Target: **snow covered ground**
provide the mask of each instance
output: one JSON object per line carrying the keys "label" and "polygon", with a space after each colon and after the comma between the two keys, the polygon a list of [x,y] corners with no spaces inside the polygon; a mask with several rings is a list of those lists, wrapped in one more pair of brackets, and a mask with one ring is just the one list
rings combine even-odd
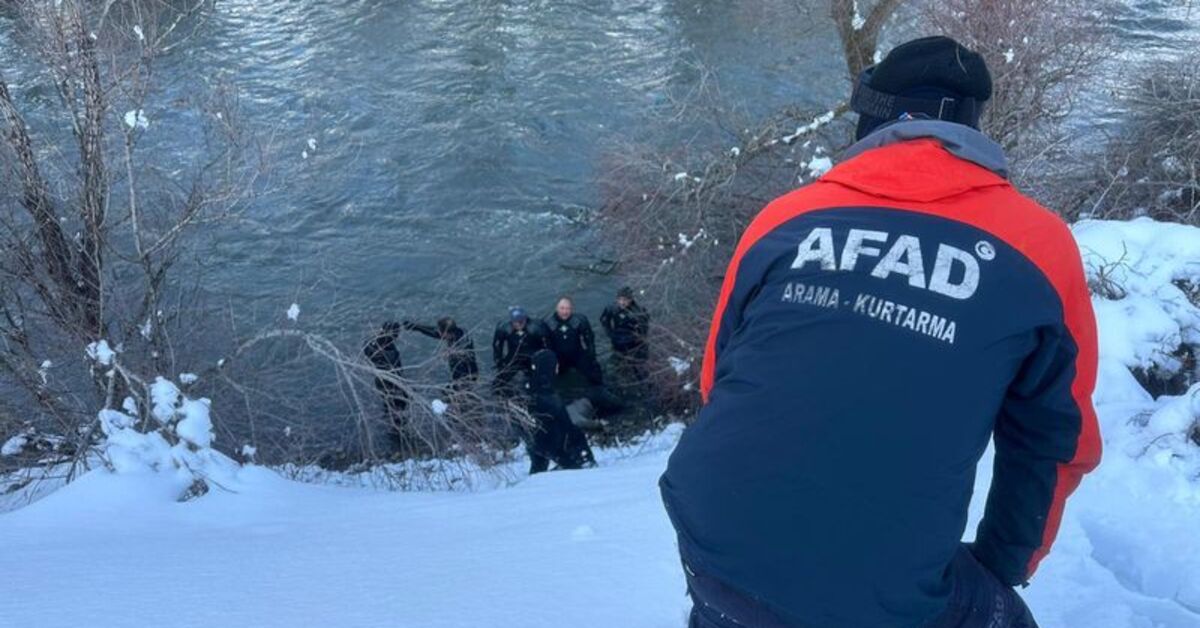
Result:
{"label": "snow covered ground", "polygon": [[[262,467],[245,467],[224,477],[227,487],[185,504],[174,501],[181,487],[178,475],[135,470],[119,474],[93,472],[27,507],[0,516],[0,627],[293,627],[300,626],[460,628],[683,628],[688,607],[671,529],[659,502],[656,480],[679,433],[678,427],[652,438],[637,451],[600,451],[600,469],[544,474],[506,487],[456,493],[397,493],[291,482]],[[1025,595],[1044,628],[1194,628],[1200,624],[1200,451],[1185,433],[1200,413],[1200,386],[1182,397],[1151,399],[1130,374],[1128,367],[1151,364],[1171,368],[1168,348],[1195,341],[1200,319],[1181,291],[1200,276],[1200,230],[1141,223],[1092,223],[1075,228],[1093,278],[1110,277],[1122,287],[1097,298],[1102,340],[1101,378],[1097,394],[1106,449],[1104,461],[1069,502],[1058,542]],[[980,513],[990,478],[990,459],[981,463],[969,536]]]}

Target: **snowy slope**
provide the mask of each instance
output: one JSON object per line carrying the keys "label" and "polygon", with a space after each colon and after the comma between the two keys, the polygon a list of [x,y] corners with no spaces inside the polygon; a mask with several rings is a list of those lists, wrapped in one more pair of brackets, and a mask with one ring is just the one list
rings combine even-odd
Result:
{"label": "snowy slope", "polygon": [[[301,626],[471,628],[483,626],[502,628],[682,628],[687,607],[670,528],[660,504],[655,483],[676,433],[661,436],[647,454],[618,460],[608,451],[601,469],[540,475],[509,488],[475,493],[390,493],[292,483],[258,467],[242,471],[238,495],[218,491],[187,505],[171,501],[178,486],[155,476],[95,473],[26,508],[0,517],[0,572],[8,575],[0,605],[0,627],[292,627]],[[1196,490],[1169,469],[1124,462],[1115,452],[1071,501],[1058,544],[1025,594],[1045,628],[1183,628],[1200,626],[1196,566],[1200,564],[1200,540],[1194,530],[1200,514]],[[1122,420],[1133,405],[1105,405],[1106,424]],[[983,461],[976,515],[990,474]],[[1175,598],[1190,600],[1192,612]]]}

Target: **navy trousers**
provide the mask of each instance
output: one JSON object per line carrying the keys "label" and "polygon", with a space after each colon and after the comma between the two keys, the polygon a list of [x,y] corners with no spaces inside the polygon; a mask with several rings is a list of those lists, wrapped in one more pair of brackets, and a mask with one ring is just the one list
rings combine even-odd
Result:
{"label": "navy trousers", "polygon": [[[922,628],[1037,628],[1037,624],[1021,598],[1014,590],[1002,584],[963,547],[949,566],[954,585],[950,602],[942,615],[925,624]],[[772,612],[754,600],[718,581],[696,572],[685,563],[689,592],[694,602],[688,628],[831,628],[827,627],[806,627],[787,624]]]}

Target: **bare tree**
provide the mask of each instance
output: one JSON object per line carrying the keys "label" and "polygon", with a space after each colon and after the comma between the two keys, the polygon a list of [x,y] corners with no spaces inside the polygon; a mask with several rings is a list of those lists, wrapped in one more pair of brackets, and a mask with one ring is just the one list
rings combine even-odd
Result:
{"label": "bare tree", "polygon": [[880,36],[885,25],[895,14],[905,0],[878,0],[866,8],[867,2],[860,3],[856,0],[830,0],[830,15],[837,29],[849,75],[852,80],[858,77],[864,69],[876,62]]}
{"label": "bare tree", "polygon": [[131,372],[169,372],[176,354],[170,315],[164,313],[169,274],[188,249],[188,240],[201,226],[233,216],[255,188],[261,171],[261,151],[237,124],[235,93],[217,88],[194,99],[203,145],[190,147],[197,155],[168,172],[141,143],[151,126],[147,112],[161,95],[154,90],[155,61],[188,38],[204,20],[205,1],[170,3],[135,1],[97,3],[64,1],[19,3],[17,12],[25,27],[22,43],[32,64],[28,75],[55,94],[49,105],[23,100],[0,71],[0,164],[13,186],[0,200],[0,335],[0,389],[25,394],[23,427],[56,432],[62,453],[79,462],[95,437],[95,410],[122,402],[128,381],[83,359],[84,348],[104,341],[120,352]]}
{"label": "bare tree", "polygon": [[1192,54],[1171,60],[1152,61],[1138,73],[1143,79],[1125,87],[1119,101],[1128,112],[1126,123],[1110,137],[1104,147],[1104,153],[1092,161],[1098,167],[1088,171],[1092,184],[1085,187],[1076,211],[1085,216],[1122,219],[1140,216],[1190,224],[1200,224],[1200,74],[1197,70],[1198,55]]}
{"label": "bare tree", "polygon": [[1039,184],[1035,179],[1042,173],[1055,171],[1065,149],[1076,139],[1063,123],[1077,110],[1086,79],[1093,78],[1113,50],[1110,30],[1105,27],[1107,4],[1083,0],[1048,0],[1040,3],[1020,0],[923,0],[917,5],[918,23],[926,26],[929,34],[948,35],[984,57],[993,76],[993,95],[984,112],[980,127],[1008,152],[1017,183]]}

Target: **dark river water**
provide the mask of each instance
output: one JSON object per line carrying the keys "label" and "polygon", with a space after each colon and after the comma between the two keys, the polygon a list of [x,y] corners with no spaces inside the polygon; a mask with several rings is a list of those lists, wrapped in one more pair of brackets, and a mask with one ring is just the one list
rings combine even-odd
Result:
{"label": "dark river water", "polygon": [[825,103],[844,87],[836,81],[803,81],[802,76],[840,77],[834,40],[795,35],[811,29],[789,3],[620,0],[548,1],[222,0],[202,33],[166,72],[220,71],[240,88],[246,117],[275,136],[270,188],[247,213],[248,222],[224,233],[211,257],[211,273],[243,306],[254,305],[265,317],[280,317],[294,299],[305,312],[326,315],[322,323],[358,334],[384,317],[454,315],[467,326],[493,325],[513,303],[547,313],[557,293],[573,292],[592,317],[609,298],[615,281],[561,269],[599,252],[593,234],[571,219],[599,202],[594,184],[597,172],[618,139],[654,140],[637,136],[650,111],[697,82],[699,61],[715,69],[732,101],[759,115],[791,102]]}
{"label": "dark river water", "polygon": [[[301,322],[355,342],[380,319],[454,314],[466,327],[490,328],[512,303],[547,313],[557,293],[572,292],[594,318],[617,284],[615,279],[564,271],[560,264],[584,261],[603,250],[594,233],[571,219],[600,202],[595,179],[620,139],[660,143],[690,135],[691,129],[648,126],[649,113],[698,84],[701,63],[715,71],[724,101],[753,119],[787,104],[829,106],[849,90],[837,44],[823,20],[823,3],[813,15],[797,11],[793,0],[320,0],[217,0],[192,38],[161,62],[158,71],[166,95],[147,110],[146,142],[165,152],[192,143],[191,120],[168,105],[206,82],[224,81],[237,87],[243,118],[270,147],[269,181],[238,224],[221,227],[200,261],[210,290],[227,298],[244,322],[255,326],[281,320],[293,300],[301,306]],[[1192,18],[1180,3],[1128,2],[1115,23],[1130,55],[1170,54]],[[21,97],[38,100],[37,79],[21,75],[25,62],[10,18],[0,31],[0,57]]]}

